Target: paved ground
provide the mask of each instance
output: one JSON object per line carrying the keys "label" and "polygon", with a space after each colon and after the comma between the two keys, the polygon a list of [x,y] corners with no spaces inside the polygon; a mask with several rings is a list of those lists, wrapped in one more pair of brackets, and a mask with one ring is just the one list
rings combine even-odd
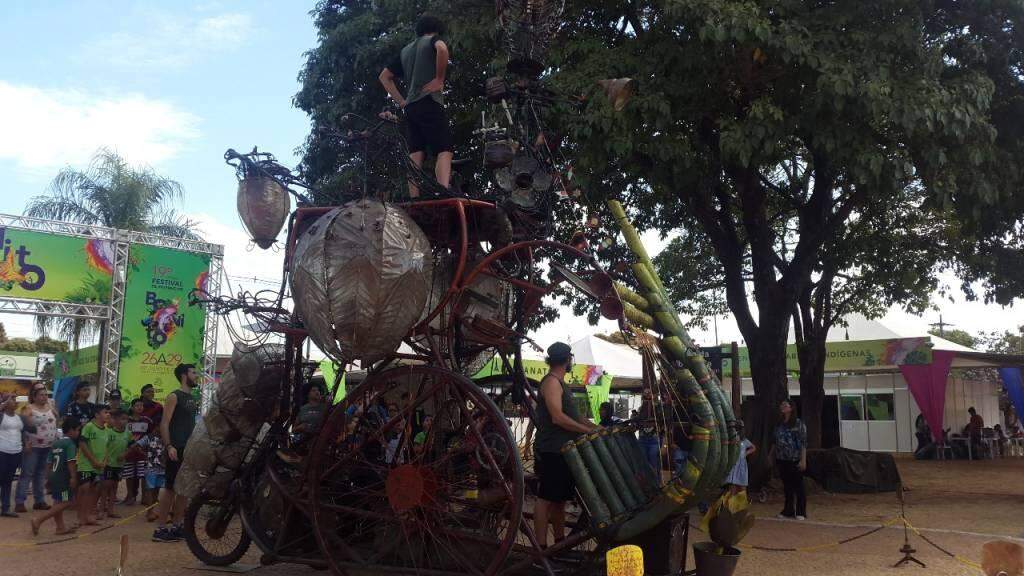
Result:
{"label": "paved ground", "polygon": [[[824,546],[806,552],[771,552],[746,548],[736,576],[867,575],[899,573],[889,567],[901,557],[902,530],[887,529],[850,543],[832,547],[825,546],[860,533],[899,514],[895,494],[859,495],[831,495],[816,491],[811,494],[809,508],[811,520],[803,523],[770,519],[782,507],[777,494],[767,504],[755,506],[761,517],[745,544],[779,548]],[[1024,458],[979,462],[918,462],[900,459],[899,466],[907,487],[907,517],[936,543],[969,560],[978,561],[983,542],[1003,536],[1024,537]],[[28,514],[18,519],[0,519],[0,576],[87,576],[112,574],[117,561],[119,536],[127,534],[130,547],[127,574],[162,576],[210,574],[198,570],[184,543],[162,544],[150,542],[152,526],[138,516],[93,534],[85,534],[66,542],[42,544],[52,539],[53,524],[46,526],[42,536],[35,539],[30,535]],[[928,569],[906,568],[904,572],[932,575],[974,575],[980,573],[949,557],[914,536],[919,558],[928,564]],[[298,576],[317,573],[310,568],[299,566],[262,567],[250,573],[260,576]],[[257,564],[258,556],[252,551],[242,562]],[[695,531],[695,539],[704,539]]]}

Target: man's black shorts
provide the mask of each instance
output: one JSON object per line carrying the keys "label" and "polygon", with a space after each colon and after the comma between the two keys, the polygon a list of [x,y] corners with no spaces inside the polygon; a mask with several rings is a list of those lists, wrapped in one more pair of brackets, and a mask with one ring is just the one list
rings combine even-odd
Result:
{"label": "man's black shorts", "polygon": [[178,458],[176,462],[166,457],[165,472],[165,482],[164,487],[169,490],[174,490],[175,480],[177,476],[184,458],[184,448],[176,449]]}
{"label": "man's black shorts", "polygon": [[564,502],[572,499],[574,492],[574,480],[571,472],[563,456],[559,453],[539,452],[537,460],[539,481],[538,497],[544,500],[552,502]]}
{"label": "man's black shorts", "polygon": [[408,132],[408,147],[410,153],[423,151],[428,149],[435,154],[452,151],[452,137],[446,112],[443,106],[428,95],[427,96],[407,105],[404,109]]}

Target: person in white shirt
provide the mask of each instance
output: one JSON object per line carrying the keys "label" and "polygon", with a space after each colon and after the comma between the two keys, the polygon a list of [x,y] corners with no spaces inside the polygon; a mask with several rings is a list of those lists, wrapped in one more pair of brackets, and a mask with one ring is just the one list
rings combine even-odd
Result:
{"label": "person in white shirt", "polygon": [[25,424],[21,416],[16,413],[16,401],[14,396],[9,394],[0,394],[0,517],[17,518],[17,514],[11,510],[11,504],[12,486],[15,473],[20,465],[23,451],[23,436],[25,428]]}

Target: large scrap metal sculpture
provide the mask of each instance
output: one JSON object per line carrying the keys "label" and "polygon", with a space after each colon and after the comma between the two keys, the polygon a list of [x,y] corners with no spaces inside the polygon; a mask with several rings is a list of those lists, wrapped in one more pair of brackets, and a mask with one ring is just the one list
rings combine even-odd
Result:
{"label": "large scrap metal sculpture", "polygon": [[[552,205],[566,196],[565,165],[550,149],[538,112],[552,97],[538,80],[543,52],[562,8],[550,2],[523,0],[497,4],[510,62],[508,77],[488,80],[487,91],[498,121],[481,127],[485,166],[493,176],[489,190],[426,200],[394,202],[364,184],[353,199],[340,206],[312,206],[306,185],[266,153],[225,154],[240,176],[238,205],[244,222],[261,248],[274,241],[274,223],[288,222],[284,276],[280,292],[214,299],[196,293],[195,301],[216,313],[243,312],[260,333],[283,335],[283,346],[260,341],[239,344],[204,422],[187,448],[180,489],[192,498],[187,518],[187,542],[201,560],[216,564],[234,563],[254,541],[267,562],[294,562],[329,568],[336,574],[373,570],[434,575],[552,573],[559,567],[587,573],[603,560],[602,549],[641,535],[714,494],[738,455],[730,403],[681,323],[665,289],[623,207],[614,200],[607,205],[634,256],[630,274],[609,275],[581,240],[570,246],[552,240]],[[513,433],[513,428],[533,420],[538,387],[523,371],[521,347],[530,343],[526,327],[547,295],[567,286],[594,300],[606,317],[616,319],[642,357],[656,407],[641,420],[607,428],[564,445],[563,452],[576,481],[579,502],[571,509],[570,535],[542,549],[531,527],[533,492],[530,435]],[[307,337],[341,366],[361,362],[367,377],[324,413],[320,425],[292,434],[314,369],[301,352]],[[667,440],[682,425],[692,426],[693,448],[682,470],[653,469],[637,444],[636,430],[643,426]],[[343,134],[344,141],[364,147],[372,140],[402,143],[392,122],[385,120]],[[497,355],[508,373],[476,383],[468,377]],[[426,173],[407,165],[401,173],[427,192],[438,187]],[[612,105],[619,107],[632,82],[617,80],[602,84],[619,91]],[[288,194],[296,196],[299,207],[289,214]]]}

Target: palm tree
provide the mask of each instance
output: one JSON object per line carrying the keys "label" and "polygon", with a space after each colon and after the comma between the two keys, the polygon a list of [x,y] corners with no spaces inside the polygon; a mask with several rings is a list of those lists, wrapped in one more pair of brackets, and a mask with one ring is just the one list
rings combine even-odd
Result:
{"label": "palm tree", "polygon": [[[103,148],[94,155],[87,169],[79,170],[67,167],[60,171],[49,186],[48,194],[34,197],[29,202],[25,212],[26,216],[138,231],[189,239],[201,239],[196,230],[197,223],[176,212],[170,204],[182,196],[182,186],[177,182],[159,175],[148,167],[132,166],[116,152]],[[93,338],[100,328],[99,322],[41,316],[36,318],[37,329],[43,334],[57,333],[60,338],[77,345],[81,337]]]}

